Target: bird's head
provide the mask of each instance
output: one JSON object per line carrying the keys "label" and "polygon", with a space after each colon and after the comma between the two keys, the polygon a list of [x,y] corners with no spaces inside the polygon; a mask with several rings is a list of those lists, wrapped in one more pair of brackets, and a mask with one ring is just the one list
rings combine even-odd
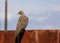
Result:
{"label": "bird's head", "polygon": [[24,12],[23,11],[19,11],[18,14],[23,15],[24,15]]}

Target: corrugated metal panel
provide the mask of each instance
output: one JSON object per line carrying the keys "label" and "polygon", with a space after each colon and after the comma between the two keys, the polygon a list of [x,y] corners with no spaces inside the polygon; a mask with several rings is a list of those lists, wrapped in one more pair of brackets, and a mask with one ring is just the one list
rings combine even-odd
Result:
{"label": "corrugated metal panel", "polygon": [[[50,32],[49,31],[47,32],[46,30],[45,31],[43,30],[38,31],[38,41],[39,41],[39,43],[59,43],[57,42],[57,31],[53,32],[51,30]],[[15,43],[15,31],[7,31],[8,32],[0,31],[0,43]],[[22,40],[21,43],[37,43],[35,35],[36,31],[26,31]],[[48,32],[49,32],[49,33]]]}

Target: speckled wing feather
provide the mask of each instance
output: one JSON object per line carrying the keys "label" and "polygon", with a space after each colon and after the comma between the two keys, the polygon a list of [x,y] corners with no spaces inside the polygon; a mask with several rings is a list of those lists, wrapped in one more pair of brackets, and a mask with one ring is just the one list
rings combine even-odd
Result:
{"label": "speckled wing feather", "polygon": [[20,34],[18,33],[20,32],[24,29],[25,29],[28,23],[28,19],[25,15],[21,15],[18,21],[16,30],[16,34]]}

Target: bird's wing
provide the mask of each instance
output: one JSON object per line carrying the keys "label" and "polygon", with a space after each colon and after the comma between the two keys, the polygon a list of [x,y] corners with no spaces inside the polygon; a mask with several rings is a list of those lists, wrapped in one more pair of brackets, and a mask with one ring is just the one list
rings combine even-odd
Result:
{"label": "bird's wing", "polygon": [[18,21],[17,27],[16,30],[17,33],[19,33],[23,28],[24,30],[27,25],[28,23],[28,18],[25,16],[21,16]]}

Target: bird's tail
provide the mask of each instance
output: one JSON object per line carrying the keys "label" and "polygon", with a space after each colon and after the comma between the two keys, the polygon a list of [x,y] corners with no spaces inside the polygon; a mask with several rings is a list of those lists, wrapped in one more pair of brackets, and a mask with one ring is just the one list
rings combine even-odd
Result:
{"label": "bird's tail", "polygon": [[15,43],[21,43],[21,41],[24,35],[25,31],[25,29],[22,29],[20,33],[19,31],[19,33],[16,37],[15,39]]}

